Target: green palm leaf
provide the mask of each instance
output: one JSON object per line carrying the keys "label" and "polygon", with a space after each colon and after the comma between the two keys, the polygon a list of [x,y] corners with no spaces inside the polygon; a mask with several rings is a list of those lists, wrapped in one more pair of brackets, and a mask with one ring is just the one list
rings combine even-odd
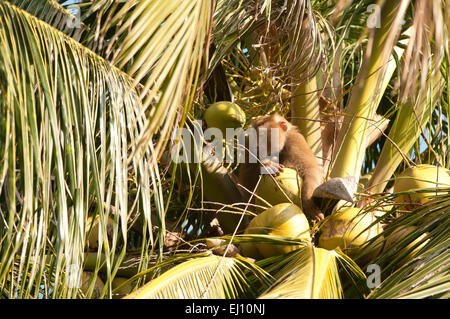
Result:
{"label": "green palm leaf", "polygon": [[384,233],[385,241],[396,235],[394,230],[419,225],[415,230],[383,251],[372,263],[379,264],[382,270],[382,276],[386,277],[378,288],[374,289],[367,298],[435,298],[448,292],[450,288],[450,264],[449,260],[450,254],[450,221],[449,217],[450,211],[450,202],[447,195],[441,198],[429,203],[424,207],[397,221],[388,227]]}
{"label": "green palm leaf", "polygon": [[310,245],[299,250],[289,258],[289,262],[283,267],[277,275],[277,280],[267,291],[262,294],[260,298],[268,298],[325,299],[339,299],[343,297],[343,294],[337,266],[337,260],[340,256],[334,251],[330,251]]}
{"label": "green palm leaf", "polygon": [[[6,292],[10,297],[38,296],[40,284],[55,297],[74,297],[78,291],[69,285],[70,265],[79,267],[83,264],[88,214],[100,215],[99,252],[105,251],[108,278],[113,276],[124,255],[127,241],[128,199],[128,174],[133,173],[141,191],[138,195],[148,203],[148,195],[152,187],[156,212],[162,215],[164,211],[158,183],[158,166],[148,160],[149,155],[132,161],[133,167],[128,167],[128,140],[136,140],[145,121],[137,92],[133,89],[132,81],[128,76],[76,41],[35,17],[5,1],[0,1],[0,76],[1,80],[0,129],[0,194],[2,198],[0,208],[4,217],[0,231],[0,287],[14,287]],[[108,217],[113,211],[113,206],[115,211],[112,241],[108,241],[106,227]],[[152,205],[145,205],[141,209],[151,230]],[[120,258],[115,263],[116,248]],[[46,273],[55,277],[45,280]],[[151,155],[151,145],[146,150]],[[45,255],[54,256],[49,261]],[[21,277],[10,274],[26,274]]]}
{"label": "green palm leaf", "polygon": [[138,150],[141,155],[158,130],[162,138],[155,144],[156,153],[159,154],[167,141],[176,119],[182,125],[192,105],[202,68],[209,30],[212,11],[210,0],[181,1],[168,1],[162,0],[140,1],[128,1],[121,9],[114,13],[110,21],[104,25],[101,32],[105,32],[120,21],[123,21],[114,36],[107,51],[114,52],[113,63],[133,77],[134,81],[133,85],[143,84],[140,96],[144,107],[143,111],[148,114],[148,119],[145,123],[145,128],[140,137]]}
{"label": "green palm leaf", "polygon": [[[210,256],[208,257],[196,258],[185,262],[171,269],[133,293],[127,296],[126,299],[153,299],[166,298],[175,299],[224,298],[237,298],[252,290],[245,276],[244,270],[248,268],[252,264],[236,258]],[[251,270],[264,276],[264,271],[253,265]]]}
{"label": "green palm leaf", "polygon": [[36,1],[22,0],[9,0],[7,1],[22,9],[53,26],[53,27],[70,36],[79,42],[84,32],[87,31],[87,26],[80,21],[80,17],[74,15],[54,0],[40,0]]}
{"label": "green palm leaf", "polygon": [[[377,194],[388,190],[403,161],[448,166],[449,105],[448,38],[449,3],[428,0],[376,1],[381,13],[380,28],[368,27],[373,1],[259,0],[103,0],[74,2],[63,0],[0,0],[0,295],[4,298],[111,298],[114,291],[133,283],[131,298],[375,298],[449,298],[450,280],[449,249],[449,194],[436,196],[421,208],[409,213],[396,209],[393,194]],[[360,206],[378,215],[382,207],[392,207],[380,218],[385,230],[355,252],[355,262],[339,250],[323,250],[299,239],[259,235],[220,236],[236,229],[235,220],[227,227],[221,215],[244,222],[240,215],[254,206],[242,203],[233,176],[240,169],[238,163],[184,163],[178,166],[169,158],[170,148],[165,148],[173,129],[201,118],[206,105],[220,96],[233,99],[245,110],[247,119],[275,111],[312,120],[313,128],[304,130],[306,140],[319,141],[316,154],[320,156],[320,142],[325,121],[345,119],[342,130],[335,124],[333,139],[322,144],[331,149],[327,162],[333,161],[331,176],[356,175],[376,170],[361,182]],[[235,259],[212,256],[203,241],[210,236],[238,244],[296,245],[296,251],[252,262],[238,255]],[[391,120],[385,135],[366,150],[365,146],[375,112]],[[360,268],[373,264],[380,265],[380,286],[371,288]],[[319,93],[334,106],[323,110],[317,106]],[[77,287],[79,277],[89,278],[89,289]],[[80,11],[81,21],[73,21],[72,4]],[[96,278],[105,281],[99,291],[93,287]],[[87,221],[98,217],[99,225],[91,228]],[[310,231],[315,243],[320,224]],[[128,277],[118,288],[115,277]],[[399,229],[413,230],[398,239]],[[231,92],[216,94],[222,88]]]}

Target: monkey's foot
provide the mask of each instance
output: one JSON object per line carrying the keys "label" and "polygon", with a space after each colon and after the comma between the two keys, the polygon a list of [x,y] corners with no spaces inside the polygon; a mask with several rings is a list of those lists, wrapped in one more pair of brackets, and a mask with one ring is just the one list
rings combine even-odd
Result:
{"label": "monkey's foot", "polygon": [[307,215],[310,220],[317,222],[319,222],[325,218],[324,214],[322,212],[315,204],[312,199],[308,200],[303,200],[302,204],[304,213]]}
{"label": "monkey's foot", "polygon": [[261,172],[259,172],[263,175],[264,174],[268,174],[272,175],[277,176],[284,170],[284,166],[281,164],[277,162],[275,162],[269,159],[267,159],[262,161]]}
{"label": "monkey's foot", "polygon": [[325,218],[323,213],[319,210],[314,210],[312,213],[311,211],[307,212],[305,210],[305,213],[311,221],[313,221],[317,223],[321,221]]}
{"label": "monkey's foot", "polygon": [[324,219],[324,214],[321,212],[319,212],[315,215],[314,216],[313,220],[316,220],[314,221],[319,222]]}

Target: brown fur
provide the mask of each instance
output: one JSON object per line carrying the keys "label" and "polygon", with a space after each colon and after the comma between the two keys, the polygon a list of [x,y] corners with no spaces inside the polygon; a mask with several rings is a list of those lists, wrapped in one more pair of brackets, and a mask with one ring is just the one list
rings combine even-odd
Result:
{"label": "brown fur", "polygon": [[[323,219],[323,215],[313,201],[312,195],[316,187],[320,185],[322,181],[322,171],[318,164],[316,159],[305,139],[295,126],[290,123],[277,113],[272,115],[266,116],[255,120],[252,126],[256,129],[267,128],[267,146],[268,150],[272,150],[272,154],[278,157],[279,167],[268,161],[263,164],[272,165],[276,170],[280,170],[284,167],[296,169],[303,181],[302,188],[302,202],[304,213],[312,219],[319,220]],[[251,191],[253,191],[260,175],[261,163],[248,163],[249,155],[247,152],[245,160],[240,169],[239,180],[241,184]],[[279,138],[278,145],[271,145],[270,128],[279,128]],[[242,192],[247,194],[246,198],[248,199],[248,192]],[[245,144],[248,148],[248,139]]]}

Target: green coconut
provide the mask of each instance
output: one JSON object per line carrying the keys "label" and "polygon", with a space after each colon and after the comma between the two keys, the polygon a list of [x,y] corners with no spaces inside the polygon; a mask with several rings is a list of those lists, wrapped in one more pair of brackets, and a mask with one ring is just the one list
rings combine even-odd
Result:
{"label": "green coconut", "polygon": [[361,213],[361,209],[357,208],[346,208],[331,215],[325,220],[321,229],[321,234],[319,238],[319,247],[332,250],[338,247],[352,254],[359,252],[358,248],[364,244],[372,238],[378,235],[382,232],[382,227],[378,223],[373,225],[370,228],[369,226],[376,221],[376,217],[371,213]]}
{"label": "green coconut", "polygon": [[394,193],[398,193],[431,188],[436,189],[436,191],[430,192],[417,193],[401,194],[395,198],[395,202],[410,211],[428,202],[436,195],[445,193],[437,189],[450,187],[450,171],[447,169],[426,164],[422,164],[415,167],[408,168],[404,171],[395,179],[394,186]]}
{"label": "green coconut", "polygon": [[239,250],[243,256],[252,258],[258,260],[263,258],[255,244],[249,243],[241,243],[239,246]]}
{"label": "green coconut", "polygon": [[222,132],[224,139],[226,136],[226,128],[241,128],[245,125],[246,117],[245,112],[236,104],[231,102],[225,101],[220,101],[222,102],[217,102],[210,105],[205,112],[204,117],[207,124],[208,128],[219,128]]}
{"label": "green coconut", "polygon": [[[285,168],[278,176],[274,176],[267,174],[262,176],[261,180],[256,190],[256,195],[262,198],[272,205],[276,205],[282,203],[290,202],[302,208],[301,197],[301,187],[302,181],[296,170],[289,168]],[[255,204],[263,206],[268,205],[257,197],[256,196]]]}
{"label": "green coconut", "polygon": [[[90,250],[97,250],[99,245],[98,240],[99,233],[100,227],[100,222],[98,214],[94,219],[92,216],[88,216],[86,227],[86,233],[88,236],[87,245]],[[115,220],[110,217],[108,217],[108,222],[106,227],[107,237],[108,235],[108,240],[111,241],[113,233],[114,221]]]}
{"label": "green coconut", "polygon": [[[93,272],[83,271],[81,277],[81,285],[80,289],[85,295],[89,292],[89,288],[94,277],[94,273]],[[99,299],[104,288],[104,284],[101,279],[97,276],[95,280],[94,287],[91,295],[91,299]]]}
{"label": "green coconut", "polygon": [[[274,206],[266,210],[252,219],[247,228],[244,234],[262,234],[275,236],[296,238],[310,241],[309,224],[307,218],[299,207],[293,204],[287,203],[283,203]],[[258,256],[262,256],[266,258],[287,253],[299,248],[299,245],[276,245],[259,243],[257,244],[241,244],[241,252],[245,255],[254,258],[258,258]]]}

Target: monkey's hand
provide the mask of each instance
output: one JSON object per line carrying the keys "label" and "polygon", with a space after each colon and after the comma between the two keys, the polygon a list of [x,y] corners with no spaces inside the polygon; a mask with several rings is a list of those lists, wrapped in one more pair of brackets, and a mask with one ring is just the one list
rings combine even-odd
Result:
{"label": "monkey's hand", "polygon": [[264,174],[268,174],[272,175],[277,176],[282,172],[283,172],[284,166],[281,164],[277,162],[273,161],[269,159],[265,159],[262,161],[261,172],[259,172],[263,175]]}

